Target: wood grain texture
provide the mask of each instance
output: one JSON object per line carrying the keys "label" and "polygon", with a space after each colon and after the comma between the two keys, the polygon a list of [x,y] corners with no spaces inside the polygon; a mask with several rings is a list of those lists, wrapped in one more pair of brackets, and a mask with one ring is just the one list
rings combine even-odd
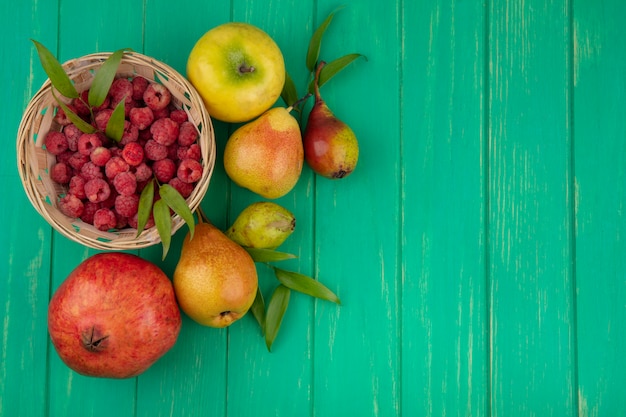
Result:
{"label": "wood grain texture", "polygon": [[492,3],[489,13],[489,87],[490,91],[489,130],[489,230],[490,288],[491,410],[493,416],[526,415],[557,416],[575,415],[575,384],[573,341],[575,335],[571,239],[573,198],[570,193],[571,169],[570,90],[571,63],[569,46],[570,31],[567,2],[512,1]]}
{"label": "wood grain texture", "polygon": [[486,170],[485,93],[485,35],[486,11],[483,5],[475,2],[453,3],[442,1],[416,4],[403,10],[404,44],[416,46],[403,49],[402,62],[402,222],[402,386],[402,415],[449,416],[483,416],[488,412],[488,333],[485,266],[486,252],[486,214],[485,175]]}
{"label": "wood grain texture", "polygon": [[[80,261],[95,253],[54,232],[30,205],[19,180],[13,143],[24,107],[45,79],[30,38],[44,42],[62,61],[93,52],[129,47],[166,62],[184,75],[187,57],[196,40],[210,28],[227,21],[245,21],[259,26],[275,38],[285,56],[287,68],[302,96],[309,77],[304,64],[308,38],[327,15],[342,5],[328,0],[210,1],[85,2],[29,0],[0,6],[1,99],[5,102],[0,132],[10,146],[0,153],[0,178],[5,186],[0,208],[4,237],[0,242],[0,416],[94,416],[104,414],[147,417],[336,416],[614,417],[626,411],[624,341],[626,337],[626,121],[626,46],[622,19],[626,4],[618,0],[488,0],[483,2],[438,0],[382,2],[357,0],[338,10],[323,39],[321,59],[330,60],[352,52],[365,54],[321,88],[323,96],[335,114],[354,128],[361,145],[360,163],[352,175],[336,182],[315,176],[307,166],[293,192],[276,201],[296,214],[297,229],[282,248],[298,256],[280,265],[317,278],[342,298],[341,306],[294,293],[272,352],[268,352],[256,321],[250,316],[221,331],[200,326],[185,316],[177,345],[143,375],[123,381],[88,378],[72,372],[57,356],[47,334],[47,303],[52,293]],[[215,121],[218,158],[203,208],[213,223],[225,229],[245,206],[262,198],[229,182],[220,157],[233,126]],[[186,227],[173,236],[171,254],[162,262],[160,245],[135,252],[173,274]],[[277,283],[269,268],[259,267],[261,285],[267,302]]]}
{"label": "wood grain texture", "polygon": [[626,311],[626,240],[626,221],[624,209],[626,194],[626,123],[624,102],[626,98],[626,52],[623,41],[625,28],[610,17],[624,8],[622,2],[610,1],[594,7],[589,2],[575,1],[574,73],[575,77],[574,102],[576,221],[576,266],[578,334],[577,343],[578,350],[579,416],[594,416],[617,415],[626,409],[626,398],[619,394],[625,390],[626,359],[620,353],[624,350]]}
{"label": "wood grain texture", "polygon": [[[400,76],[398,71],[399,47],[399,17],[397,9],[386,4],[361,0],[354,2],[338,13],[327,31],[320,58],[328,60],[353,52],[363,53],[368,58],[346,69],[321,89],[328,105],[339,118],[354,128],[360,143],[360,155],[357,169],[344,180],[332,181],[317,177],[315,183],[315,262],[316,274],[335,288],[342,300],[342,307],[318,303],[315,333],[315,356],[314,415],[352,415],[371,416],[392,415],[399,412],[400,399],[399,280],[399,211],[400,185],[398,181],[400,169],[398,93],[400,86]],[[333,1],[318,1],[316,22],[320,22],[338,6]],[[360,287],[359,294],[350,290],[355,286]],[[386,32],[384,37],[375,36],[382,31]]]}
{"label": "wood grain texture", "polygon": [[43,81],[43,72],[38,65],[35,52],[31,50],[30,37],[51,39],[51,47],[56,47],[55,35],[58,31],[58,22],[54,19],[42,21],[32,18],[39,14],[54,14],[56,2],[39,3],[23,3],[12,5],[4,2],[0,7],[0,34],[3,45],[0,49],[0,56],[6,64],[0,67],[0,77],[3,81],[0,96],[4,107],[0,130],[5,146],[0,155],[0,179],[3,185],[0,215],[4,225],[0,248],[0,416],[19,415],[44,415],[47,410],[47,350],[48,342],[46,320],[50,283],[52,230],[30,205],[19,179],[16,163],[15,141],[22,113],[31,97]]}

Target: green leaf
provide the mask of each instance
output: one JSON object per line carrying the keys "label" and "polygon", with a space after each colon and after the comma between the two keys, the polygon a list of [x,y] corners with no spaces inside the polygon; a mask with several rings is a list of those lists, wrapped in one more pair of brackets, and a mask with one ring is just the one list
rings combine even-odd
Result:
{"label": "green leaf", "polygon": [[255,262],[263,262],[261,263],[279,261],[296,258],[296,256],[292,254],[284,252],[280,252],[272,249],[265,249],[259,248],[243,247],[250,255]]}
{"label": "green leaf", "polygon": [[124,133],[125,121],[125,101],[123,98],[116,106],[113,111],[110,118],[107,123],[105,130],[106,136],[118,143],[120,142]]}
{"label": "green leaf", "polygon": [[60,63],[48,49],[42,44],[32,39],[30,40],[35,44],[42,67],[48,76],[53,86],[64,96],[68,98],[76,98],[80,96],[74,85]]}
{"label": "green leaf", "polygon": [[75,113],[57,97],[53,90],[50,90],[53,96],[68,118],[78,129],[84,133],[92,133],[96,132],[96,128],[88,123]]}
{"label": "green leaf", "polygon": [[154,198],[154,180],[150,180],[146,185],[142,191],[140,198],[138,207],[137,236],[139,236],[143,231],[152,211],[153,202]]}
{"label": "green leaf", "polygon": [[329,289],[318,281],[312,278],[302,274],[274,267],[274,271],[277,278],[281,284],[293,290],[318,298],[340,304],[340,299]]}
{"label": "green leaf", "polygon": [[277,335],[289,302],[290,294],[290,289],[283,285],[278,285],[273,294],[267,307],[265,323],[265,337],[267,349],[271,352],[271,347]]}
{"label": "green leaf", "polygon": [[297,90],[295,84],[293,80],[287,72],[285,75],[285,82],[281,93],[281,97],[287,106],[288,107],[293,106],[298,99]]}
{"label": "green leaf", "polygon": [[315,71],[316,64],[319,57],[321,46],[321,42],[324,34],[326,30],[333,18],[336,12],[340,10],[342,6],[331,13],[329,15],[316,30],[312,36],[309,43],[306,60],[306,65],[308,70],[312,73]]}
{"label": "green leaf", "polygon": [[262,293],[261,294],[260,288],[257,287],[257,293],[253,303],[250,310],[258,323],[261,329],[263,334],[265,334],[265,305]]}
{"label": "green leaf", "polygon": [[90,88],[88,96],[88,101],[90,106],[95,107],[102,105],[107,96],[124,53],[128,49],[121,49],[111,54],[103,63],[96,73]]}
{"label": "green leaf", "polygon": [[159,192],[161,197],[174,212],[181,216],[189,228],[190,234],[190,239],[192,239],[195,231],[195,221],[193,214],[188,206],[186,201],[175,188],[168,184],[164,184],[159,187]]}
{"label": "green leaf", "polygon": [[154,219],[156,227],[162,242],[163,250],[163,254],[162,259],[164,260],[169,250],[171,241],[171,228],[172,224],[170,210],[166,203],[162,198],[154,203],[153,210]]}
{"label": "green leaf", "polygon": [[[327,63],[321,70],[318,82],[318,86],[320,87],[355,60],[361,57],[367,58],[364,55],[355,53],[353,54],[349,54]],[[308,91],[313,94],[314,91],[314,84],[315,80],[311,80],[309,84]]]}

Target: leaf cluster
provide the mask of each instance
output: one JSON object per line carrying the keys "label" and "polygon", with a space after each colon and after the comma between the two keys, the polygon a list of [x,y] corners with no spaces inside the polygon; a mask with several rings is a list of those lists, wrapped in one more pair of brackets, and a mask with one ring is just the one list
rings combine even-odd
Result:
{"label": "leaf cluster", "polygon": [[[308,95],[313,94],[315,89],[315,74],[320,61],[320,52],[324,35],[334,16],[341,8],[340,7],[329,14],[326,18],[315,31],[310,39],[306,57],[306,68],[308,72],[308,82],[306,90]],[[321,87],[355,60],[361,57],[366,58],[364,55],[357,53],[350,53],[328,62],[321,69],[317,87]],[[293,106],[295,111],[302,112],[298,105],[302,103],[295,84],[291,76],[287,72],[284,86],[281,95],[282,100],[289,106]]]}
{"label": "leaf cluster", "polygon": [[[95,117],[94,109],[102,105],[108,94],[115,77],[124,53],[132,50],[126,47],[110,54],[95,73],[88,93],[86,102],[56,57],[42,44],[36,40],[32,40],[37,50],[42,67],[48,76],[52,85],[51,92],[56,102],[71,122],[84,133],[93,133],[98,131],[93,122]],[[138,215],[137,237],[142,233],[152,213],[162,243],[164,260],[169,250],[171,239],[172,220],[170,210],[181,216],[188,226],[193,237],[195,222],[193,215],[185,200],[175,188],[167,184],[157,185],[160,198],[154,202],[156,178],[153,178],[141,192]],[[115,107],[103,133],[118,144],[121,140],[124,132],[125,116],[125,102],[123,98]],[[91,123],[78,115],[59,98],[55,90],[60,94],[68,99],[79,100],[89,108]]]}
{"label": "leaf cluster", "polygon": [[291,292],[296,291],[317,298],[335,303],[340,305],[340,298],[319,281],[307,275],[277,267],[270,263],[296,258],[293,254],[270,249],[261,249],[244,247],[255,262],[267,265],[273,272],[278,282],[266,306],[262,292],[258,288],[256,297],[250,310],[260,326],[265,338],[267,349],[271,352],[271,347],[278,333],[289,303]]}

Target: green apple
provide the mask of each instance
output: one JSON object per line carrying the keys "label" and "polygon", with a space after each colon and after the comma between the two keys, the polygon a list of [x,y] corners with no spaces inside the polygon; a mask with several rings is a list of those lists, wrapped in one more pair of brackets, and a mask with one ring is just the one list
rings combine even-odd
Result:
{"label": "green apple", "polygon": [[226,122],[238,123],[252,120],[270,108],[278,99],[284,86],[285,76],[285,67],[283,55],[275,42],[266,32],[251,24],[236,22],[229,22],[213,28],[204,34],[195,44],[188,58],[187,67],[187,76],[202,98],[211,117]]}

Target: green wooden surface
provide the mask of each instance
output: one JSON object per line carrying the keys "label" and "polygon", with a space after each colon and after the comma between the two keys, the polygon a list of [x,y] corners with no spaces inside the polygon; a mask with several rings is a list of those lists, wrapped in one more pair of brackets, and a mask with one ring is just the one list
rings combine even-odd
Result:
{"label": "green wooden surface", "polygon": [[[15,1],[0,4],[0,96],[4,105],[0,133],[7,147],[0,155],[0,178],[5,185],[0,210],[4,234],[0,244],[0,416],[355,416],[626,416],[626,35],[623,23],[626,5],[622,0],[489,0],[485,1],[401,0],[391,3],[362,0],[350,2],[334,18],[321,49],[326,60],[354,51],[366,55],[321,89],[330,107],[356,131],[361,147],[359,166],[352,176],[338,182],[316,177],[307,167],[293,192],[277,201],[297,214],[298,227],[283,248],[299,256],[284,266],[318,278],[342,298],[341,307],[294,293],[278,338],[270,354],[251,315],[223,330],[204,328],[185,317],[178,344],[146,373],[134,379],[120,381],[82,377],[65,367],[52,347],[45,327],[48,297],[80,261],[95,253],[57,234],[30,206],[17,175],[15,141],[22,112],[45,78],[29,38],[43,42],[63,61],[93,52],[129,47],[164,61],[184,73],[186,58],[195,41],[209,28],[231,20],[253,22],[274,37],[285,54],[287,69],[302,90],[307,75],[304,65],[307,41],[315,27],[342,3],[323,0],[141,2]],[[219,157],[232,126],[217,122],[218,160],[203,207],[216,225],[225,228],[246,205],[260,198],[228,181]],[[184,232],[178,232],[166,262],[160,262],[160,246],[135,251],[172,274]],[[269,271],[260,269],[261,286],[268,297],[275,284]]]}

